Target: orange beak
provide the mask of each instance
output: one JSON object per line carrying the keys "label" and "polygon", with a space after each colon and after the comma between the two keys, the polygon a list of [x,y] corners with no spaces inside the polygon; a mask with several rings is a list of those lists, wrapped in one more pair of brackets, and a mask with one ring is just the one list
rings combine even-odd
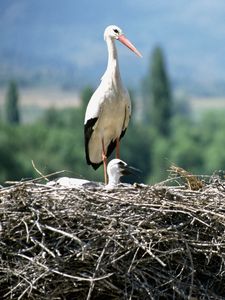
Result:
{"label": "orange beak", "polygon": [[118,40],[126,46],[137,55],[137,56],[142,57],[141,53],[137,50],[133,44],[124,36],[126,35],[121,34],[118,38]]}

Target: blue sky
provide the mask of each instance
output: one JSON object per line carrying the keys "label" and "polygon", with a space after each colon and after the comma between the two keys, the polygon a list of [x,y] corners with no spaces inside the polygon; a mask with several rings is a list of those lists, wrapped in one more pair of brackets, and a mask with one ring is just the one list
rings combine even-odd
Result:
{"label": "blue sky", "polygon": [[0,36],[1,40],[0,47],[0,52],[16,51],[17,56],[28,56],[41,57],[46,60],[56,59],[65,61],[83,71],[95,69],[100,73],[104,70],[106,59],[106,49],[103,39],[103,32],[105,27],[110,24],[115,24],[121,27],[129,38],[142,53],[144,57],[140,62],[135,56],[122,46],[118,46],[120,54],[121,68],[127,69],[132,64],[133,78],[140,78],[147,70],[149,62],[149,55],[152,49],[156,44],[160,44],[165,50],[169,69],[172,76],[194,76],[199,80],[216,80],[225,77],[225,63],[224,59],[225,45],[225,0],[151,0],[147,1],[117,0],[112,1],[98,0],[94,1],[56,0],[0,0]]}

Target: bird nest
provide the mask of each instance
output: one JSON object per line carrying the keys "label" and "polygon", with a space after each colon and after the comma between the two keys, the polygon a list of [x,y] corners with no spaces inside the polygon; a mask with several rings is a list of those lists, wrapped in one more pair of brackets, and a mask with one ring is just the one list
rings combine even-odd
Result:
{"label": "bird nest", "polygon": [[19,182],[0,190],[0,299],[151,299],[224,299],[225,288],[225,186],[222,180],[218,179],[196,191],[180,186],[167,186],[160,184],[152,186],[138,185],[117,187],[115,190],[70,188],[47,186],[36,181]]}

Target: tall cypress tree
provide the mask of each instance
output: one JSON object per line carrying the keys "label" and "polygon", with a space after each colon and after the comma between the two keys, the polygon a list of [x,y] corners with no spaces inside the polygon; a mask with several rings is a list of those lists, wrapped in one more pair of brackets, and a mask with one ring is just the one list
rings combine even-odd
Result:
{"label": "tall cypress tree", "polygon": [[[172,114],[172,104],[171,89],[169,79],[167,73],[163,52],[160,47],[156,47],[153,51],[151,58],[151,61],[149,75],[144,79],[143,84],[143,88],[145,96],[145,111],[147,115],[146,118],[150,120],[151,124],[155,127],[159,135],[167,137],[170,133],[170,122]],[[150,109],[148,111],[147,105]]]}
{"label": "tall cypress tree", "polygon": [[12,80],[12,81],[9,82],[8,90],[6,96],[5,109],[5,113],[6,121],[11,124],[17,124],[20,122],[20,118],[18,105],[19,97],[18,90],[16,82]]}

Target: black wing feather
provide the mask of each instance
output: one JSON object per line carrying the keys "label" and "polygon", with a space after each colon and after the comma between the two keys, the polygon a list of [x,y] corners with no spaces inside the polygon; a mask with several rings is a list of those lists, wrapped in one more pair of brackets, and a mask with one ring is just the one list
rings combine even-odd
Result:
{"label": "black wing feather", "polygon": [[[112,140],[109,145],[107,151],[107,155],[105,156],[109,157],[112,153],[116,146],[116,140]],[[119,138],[119,140],[123,137],[126,131],[126,129],[124,129],[121,134]]]}
{"label": "black wing feather", "polygon": [[[97,163],[93,163],[90,161],[89,152],[89,146],[88,148],[89,141],[93,132],[93,128],[98,119],[99,118],[92,118],[88,120],[84,126],[84,130],[85,146],[85,151],[87,164],[92,166],[95,170],[99,168],[99,166],[104,162]],[[109,157],[112,153],[116,146],[116,140],[112,140],[109,145],[108,147],[106,156]],[[120,137],[118,138],[120,139],[123,137],[126,131],[126,127],[121,133]]]}
{"label": "black wing feather", "polygon": [[98,119],[97,116],[96,118],[92,118],[88,120],[84,126],[84,132],[85,146],[85,150],[86,160],[88,165],[92,165],[92,166],[95,170],[103,163],[93,163],[90,161],[89,152],[89,146],[88,148],[89,141],[93,132],[93,128]]}

